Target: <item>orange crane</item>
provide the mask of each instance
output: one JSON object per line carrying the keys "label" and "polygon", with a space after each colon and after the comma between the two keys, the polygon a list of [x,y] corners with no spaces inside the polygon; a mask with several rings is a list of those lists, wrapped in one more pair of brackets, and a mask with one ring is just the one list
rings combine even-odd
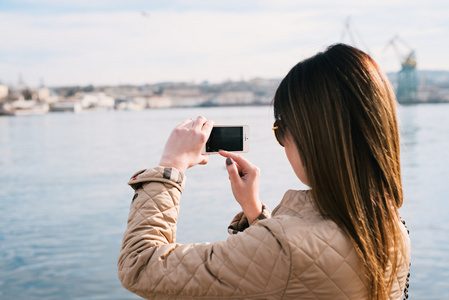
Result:
{"label": "orange crane", "polygon": [[[387,44],[384,50],[384,53],[389,47],[393,47],[400,61],[401,65],[401,69],[398,73],[396,93],[396,97],[400,103],[409,103],[417,101],[417,96],[418,84],[416,68],[417,64],[415,50],[406,43],[402,38],[397,35],[395,35]],[[402,43],[402,48],[405,47],[407,52],[404,55],[399,49],[398,43]]]}

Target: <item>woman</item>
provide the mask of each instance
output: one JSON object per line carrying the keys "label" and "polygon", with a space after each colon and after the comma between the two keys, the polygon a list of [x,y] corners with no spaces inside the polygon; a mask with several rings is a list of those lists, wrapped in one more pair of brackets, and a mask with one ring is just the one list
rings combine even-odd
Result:
{"label": "woman", "polygon": [[274,97],[275,133],[297,177],[312,189],[305,191],[287,191],[279,206],[271,214],[258,198],[259,169],[240,156],[223,150],[233,193],[243,210],[231,223],[230,230],[231,236],[225,241],[186,245],[175,244],[176,224],[180,198],[185,182],[184,172],[194,165],[207,163],[208,157],[200,154],[212,128],[213,122],[201,117],[183,122],[174,129],[168,140],[158,167],[137,172],[128,183],[136,190],[131,207],[118,264],[119,278],[127,289],[145,298],[262,299],[401,299],[406,281],[410,257],[410,240],[397,212],[403,201],[401,181],[399,151],[399,138],[394,95],[388,81],[377,65],[368,55],[350,46],[338,44],[296,65],[281,82]]}

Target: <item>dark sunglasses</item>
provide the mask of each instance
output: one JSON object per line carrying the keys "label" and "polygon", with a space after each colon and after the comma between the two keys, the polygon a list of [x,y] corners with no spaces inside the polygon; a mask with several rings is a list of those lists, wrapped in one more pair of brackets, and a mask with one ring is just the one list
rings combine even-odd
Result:
{"label": "dark sunglasses", "polygon": [[278,143],[283,147],[284,147],[284,134],[285,136],[284,128],[279,120],[276,120],[273,125],[273,129],[275,137]]}

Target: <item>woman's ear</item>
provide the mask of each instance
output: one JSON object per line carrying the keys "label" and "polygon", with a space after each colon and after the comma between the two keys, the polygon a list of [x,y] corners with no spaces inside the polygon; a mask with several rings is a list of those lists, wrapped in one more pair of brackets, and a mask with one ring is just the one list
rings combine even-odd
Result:
{"label": "woman's ear", "polygon": [[298,148],[291,134],[287,131],[286,130],[285,137],[285,143],[284,147],[286,155],[296,175],[302,183],[310,187],[310,184],[302,162],[301,156],[300,156]]}

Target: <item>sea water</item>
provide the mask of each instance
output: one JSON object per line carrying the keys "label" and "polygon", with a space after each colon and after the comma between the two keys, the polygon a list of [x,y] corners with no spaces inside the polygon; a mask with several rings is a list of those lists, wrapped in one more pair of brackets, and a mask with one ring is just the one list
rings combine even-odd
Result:
{"label": "sea water", "polygon": [[[157,165],[166,140],[172,128],[183,120],[203,115],[219,124],[249,124],[251,133],[251,150],[244,156],[261,169],[260,195],[262,201],[272,208],[276,206],[287,189],[306,189],[296,178],[281,147],[275,141],[272,130],[273,115],[271,106],[168,109],[118,112],[54,113],[38,116],[16,117],[0,117],[0,299],[139,299],[122,287],[117,277],[116,265],[133,191],[126,183],[135,171]],[[449,186],[449,105],[428,105],[400,106],[399,111],[401,121],[403,181],[406,201],[401,213],[409,228],[412,241],[412,266],[409,292],[411,299],[449,299]],[[177,242],[186,243],[226,240],[228,223],[240,210],[232,195],[225,166],[225,159],[213,154],[206,166],[198,166],[188,170],[186,188],[182,196],[177,235]]]}

